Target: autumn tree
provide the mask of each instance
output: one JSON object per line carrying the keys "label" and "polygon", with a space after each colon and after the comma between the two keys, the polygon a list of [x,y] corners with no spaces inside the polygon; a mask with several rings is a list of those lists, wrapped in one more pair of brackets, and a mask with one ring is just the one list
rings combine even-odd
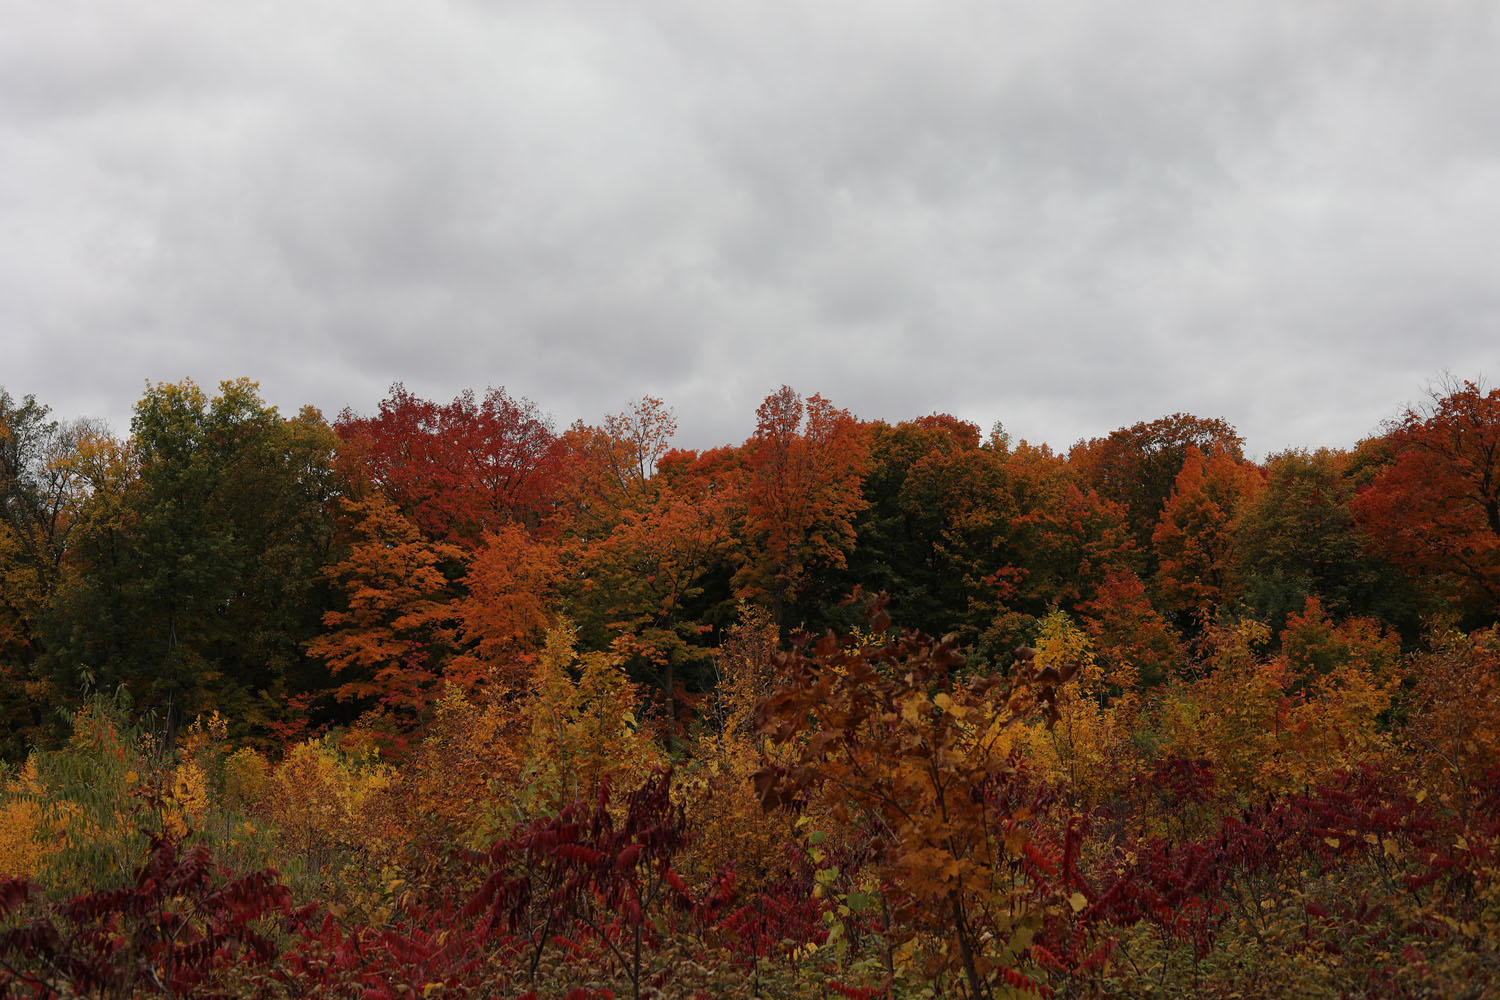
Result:
{"label": "autumn tree", "polygon": [[924,626],[955,631],[970,641],[990,622],[998,602],[1013,593],[1021,555],[1012,543],[1012,522],[1017,512],[1010,503],[1004,459],[987,449],[944,450],[937,449],[924,454],[906,469],[896,500],[903,519],[899,529],[909,541],[908,551],[895,550],[878,562],[890,564],[894,582],[902,585],[892,595]]}
{"label": "autumn tree", "polygon": [[1078,443],[1070,452],[1069,460],[1101,496],[1122,505],[1139,550],[1148,552],[1151,536],[1191,446],[1208,455],[1223,453],[1240,460],[1243,441],[1233,427],[1222,419],[1177,413],[1116,430],[1105,437]]}
{"label": "autumn tree", "polygon": [[1106,680],[1111,684],[1125,690],[1159,684],[1180,671],[1185,664],[1186,655],[1180,636],[1153,606],[1139,577],[1127,568],[1117,568],[1108,574],[1091,599],[1079,604],[1083,627],[1091,639]]}
{"label": "autumn tree", "polygon": [[324,613],[324,632],[307,642],[308,653],[324,660],[336,681],[335,698],[362,706],[385,705],[407,721],[422,717],[437,694],[437,688],[453,646],[454,590],[446,568],[457,564],[462,552],[454,546],[430,540],[383,495],[377,494],[364,501],[344,501],[351,532],[347,555],[326,568],[325,575],[343,597],[342,606]]}
{"label": "autumn tree", "polygon": [[1333,615],[1372,614],[1408,626],[1415,603],[1404,600],[1408,588],[1367,551],[1350,505],[1355,490],[1347,474],[1349,455],[1324,449],[1316,452],[1290,451],[1269,459],[1265,487],[1242,508],[1234,534],[1232,579],[1244,605],[1278,632],[1287,615],[1300,609],[1309,595],[1319,596]]}
{"label": "autumn tree", "polygon": [[374,416],[362,418],[345,409],[334,426],[349,447],[366,463],[369,476],[427,536],[471,548],[479,543],[484,532],[514,521],[532,529],[548,516],[559,470],[556,438],[549,423],[530,400],[512,398],[502,389],[490,388],[481,399],[468,389],[446,405],[418,398],[397,382]]}
{"label": "autumn tree", "polygon": [[[1034,669],[1029,648],[1021,651],[1010,682],[984,675],[958,680],[966,661],[951,636],[937,641],[919,633],[908,633],[883,644],[825,638],[812,649],[779,656],[779,685],[757,711],[761,730],[776,744],[794,747],[791,761],[769,760],[754,780],[764,808],[797,807],[819,791],[826,793],[834,815],[875,839],[880,887],[891,913],[887,934],[896,947],[921,953],[928,978],[945,971],[956,975],[964,997],[990,997],[1020,962],[1042,919],[1018,891],[1011,874],[1024,851],[1026,810],[1018,803],[996,816],[993,794],[1015,770],[1001,739],[1008,729],[1034,710],[1056,719],[1056,688],[1078,670],[1076,662]],[[870,623],[874,635],[885,635],[891,623],[881,612]]]}
{"label": "autumn tree", "polygon": [[517,792],[516,806],[524,816],[550,815],[573,801],[595,799],[604,783],[616,778],[625,787],[635,786],[666,760],[660,747],[641,726],[639,690],[625,673],[619,657],[609,652],[578,652],[576,630],[564,619],[549,632],[532,678],[523,714],[527,731],[524,744],[526,765]]}
{"label": "autumn tree", "polygon": [[688,616],[688,605],[703,593],[705,577],[726,561],[735,541],[731,533],[734,524],[726,497],[710,492],[690,492],[682,496],[669,487],[660,489],[651,502],[625,512],[609,534],[590,544],[582,560],[583,576],[578,582],[574,614],[580,624],[601,635],[617,652],[640,662],[657,676],[671,717],[677,694],[676,687],[686,670],[708,666],[707,626]]}
{"label": "autumn tree", "polygon": [[1170,495],[1151,537],[1158,563],[1154,582],[1164,606],[1187,616],[1201,617],[1233,596],[1230,588],[1234,557],[1235,530],[1240,509],[1259,493],[1263,480],[1258,470],[1224,451],[1206,455],[1195,446],[1189,446]]}
{"label": "autumn tree", "polygon": [[850,581],[871,587],[892,586],[891,599],[927,628],[953,630],[970,643],[989,632],[993,649],[1009,649],[1027,626],[1055,606],[1071,607],[1092,596],[1110,573],[1134,563],[1134,546],[1120,509],[1080,482],[1067,463],[1046,448],[997,439],[979,446],[977,428],[944,418],[929,418],[891,428],[877,426],[866,490],[870,505],[857,522],[861,532],[851,563]]}
{"label": "autumn tree", "polygon": [[649,503],[654,493],[652,482],[658,462],[668,451],[677,427],[674,414],[662,400],[648,395],[621,412],[607,416],[599,427],[578,421],[560,439],[561,465],[556,518],[566,533],[583,538],[597,538],[610,532],[625,512]]}
{"label": "autumn tree", "polygon": [[510,524],[486,534],[473,558],[463,582],[465,591],[453,608],[457,623],[456,643],[460,650],[447,666],[447,674],[467,690],[489,682],[502,690],[520,690],[525,684],[537,652],[554,621],[559,586],[566,572],[561,549],[556,543],[530,535],[518,525]]}
{"label": "autumn tree", "polygon": [[1466,635],[1455,630],[1444,630],[1427,637],[1430,648],[1415,660],[1410,673],[1414,685],[1409,698],[1409,715],[1402,734],[1426,787],[1440,794],[1467,819],[1486,798],[1494,795],[1494,777],[1500,764],[1500,630],[1493,626]]}
{"label": "autumn tree", "polygon": [[893,610],[914,627],[935,633],[962,627],[969,622],[969,595],[980,587],[979,550],[986,548],[1001,531],[998,517],[987,517],[986,498],[999,490],[999,463],[996,454],[980,449],[978,427],[942,414],[894,424],[871,424],[869,462],[861,487],[865,506],[855,518],[857,543],[848,560],[846,590],[854,585],[889,594]]}
{"label": "autumn tree", "polygon": [[657,685],[672,718],[682,681],[705,684],[712,624],[701,620],[706,585],[721,584],[738,549],[743,517],[743,470],[727,448],[704,456],[669,450],[676,419],[661,400],[647,396],[595,427],[577,423],[562,437],[566,457],[556,519],[567,547],[570,571],[562,586],[565,607],[587,649],[610,649],[623,658],[633,676]]}
{"label": "autumn tree", "polygon": [[852,416],[817,394],[806,399],[786,386],[766,398],[757,410],[757,430],[746,446],[750,471],[747,487],[747,523],[748,561],[734,579],[740,595],[766,601],[779,621],[784,625],[798,602],[808,594],[821,570],[842,568],[855,541],[853,518],[865,503],[859,491],[867,454],[866,432]]}
{"label": "autumn tree", "polygon": [[0,758],[14,759],[24,755],[24,740],[37,734],[56,692],[41,664],[43,650],[43,619],[65,567],[64,562],[80,520],[80,510],[88,496],[88,484],[82,472],[78,453],[104,434],[98,425],[87,421],[61,422],[49,419],[49,409],[28,396],[17,402],[0,387],[0,704],[5,706],[0,725],[10,736],[0,739]]}
{"label": "autumn tree", "polygon": [[1409,572],[1439,577],[1449,582],[1466,607],[1494,614],[1500,611],[1500,389],[1484,390],[1480,382],[1449,383],[1423,410],[1410,410],[1388,433],[1388,446],[1394,453],[1391,461],[1357,497],[1353,505],[1371,545]]}
{"label": "autumn tree", "polygon": [[1070,610],[1080,601],[1088,599],[1111,573],[1135,565],[1136,545],[1122,507],[1075,478],[1065,461],[1045,446],[1035,447],[1022,442],[1005,459],[1010,503],[1016,512],[1012,526],[1024,573],[1023,595],[1036,610],[1057,606]]}
{"label": "autumn tree", "polygon": [[752,893],[766,888],[788,869],[788,845],[794,838],[792,818],[783,813],[763,814],[756,799],[748,794],[752,775],[761,768],[765,740],[754,731],[755,708],[773,691],[776,679],[776,656],[781,651],[780,631],[765,609],[753,604],[741,603],[739,620],[727,629],[722,645],[715,651],[713,663],[717,681],[704,714],[705,724],[693,745],[690,763],[678,771],[677,784],[697,830],[682,872],[697,884],[704,884],[728,869],[734,872],[737,886]]}

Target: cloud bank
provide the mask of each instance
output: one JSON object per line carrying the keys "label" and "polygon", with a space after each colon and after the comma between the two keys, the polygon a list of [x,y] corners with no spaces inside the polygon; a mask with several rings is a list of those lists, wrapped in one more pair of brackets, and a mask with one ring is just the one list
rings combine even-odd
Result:
{"label": "cloud bank", "polygon": [[561,423],[599,418],[648,392],[673,403],[688,447],[742,441],[761,398],[785,382],[874,419],[945,411],[1057,446],[1177,410],[1230,419],[1258,455],[1292,446],[1349,445],[1398,412],[1437,373],[1500,376],[1500,9],[1492,3],[1046,3],[525,2],[285,0],[223,5],[174,0],[0,0],[7,28],[0,39],[0,386],[50,403],[59,415],[105,415],[121,429],[147,380],[254,378],[277,405],[372,410],[393,380],[434,399],[493,384],[533,399]]}

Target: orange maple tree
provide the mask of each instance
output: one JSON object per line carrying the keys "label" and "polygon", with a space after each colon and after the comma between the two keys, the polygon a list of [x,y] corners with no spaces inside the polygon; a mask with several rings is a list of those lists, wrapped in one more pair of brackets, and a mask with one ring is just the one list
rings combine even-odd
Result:
{"label": "orange maple tree", "polygon": [[521,690],[548,631],[555,623],[556,593],[566,571],[562,547],[555,542],[538,538],[512,523],[487,534],[476,551],[463,582],[466,593],[456,601],[457,643],[463,648],[449,663],[445,673],[467,690],[489,683],[503,690]]}
{"label": "orange maple tree", "polygon": [[1500,607],[1500,389],[1483,390],[1477,382],[1465,382],[1437,398],[1426,412],[1410,410],[1389,435],[1395,459],[1355,498],[1354,507],[1371,544],[1404,568],[1418,573],[1439,574],[1455,583],[1468,604],[1490,610]]}
{"label": "orange maple tree", "polygon": [[421,711],[431,702],[451,640],[454,593],[440,564],[460,559],[460,550],[451,545],[430,541],[382,495],[376,494],[363,501],[344,501],[353,537],[346,557],[328,567],[325,576],[345,594],[345,608],[324,614],[326,632],[307,643],[309,653],[326,661],[331,672],[340,682],[332,693],[339,701],[375,700],[402,712]]}
{"label": "orange maple tree", "polygon": [[735,578],[741,596],[768,599],[778,619],[808,588],[815,570],[843,566],[855,542],[853,516],[866,505],[859,488],[867,458],[867,433],[855,418],[817,394],[805,399],[788,386],[767,397],[757,410],[757,430],[746,446],[750,471],[747,487],[747,540],[750,549],[748,561]]}
{"label": "orange maple tree", "polygon": [[1223,451],[1207,454],[1190,445],[1170,495],[1151,538],[1159,561],[1155,578],[1158,594],[1167,607],[1201,616],[1228,597],[1233,564],[1236,519],[1242,506],[1257,494],[1264,480],[1258,470]]}

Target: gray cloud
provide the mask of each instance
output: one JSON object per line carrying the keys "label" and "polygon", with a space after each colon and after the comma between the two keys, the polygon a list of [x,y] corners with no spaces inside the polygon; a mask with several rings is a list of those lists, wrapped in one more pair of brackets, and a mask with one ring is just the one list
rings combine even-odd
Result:
{"label": "gray cloud", "polygon": [[122,425],[147,379],[254,377],[278,405],[372,410],[392,380],[433,398],[502,383],[567,422],[595,419],[648,392],[675,404],[688,446],[743,440],[760,399],[784,382],[874,418],[948,411],[1056,446],[1178,409],[1230,418],[1260,454],[1296,445],[1352,445],[1441,372],[1500,375],[1500,128],[1500,15],[1492,3],[1056,3],[1026,7],[977,3],[399,3],[394,0],[305,0],[207,6],[183,0],[0,0],[0,158],[7,180],[0,188],[0,385],[36,395],[64,415],[101,414]]}

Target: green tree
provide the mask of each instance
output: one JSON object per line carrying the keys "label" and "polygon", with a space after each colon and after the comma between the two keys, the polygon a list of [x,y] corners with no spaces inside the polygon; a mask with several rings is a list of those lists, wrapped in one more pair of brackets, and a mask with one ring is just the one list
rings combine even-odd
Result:
{"label": "green tree", "polygon": [[88,420],[63,423],[48,418],[49,410],[29,395],[18,402],[0,387],[0,707],[0,759],[15,759],[24,755],[27,743],[36,737],[57,695],[40,667],[44,644],[40,625],[62,573],[71,538],[79,522],[79,508],[87,497],[87,484],[80,472],[79,453],[103,432]]}
{"label": "green tree", "polygon": [[317,626],[320,601],[318,572],[328,553],[332,526],[325,507],[335,487],[330,465],[335,439],[314,409],[286,421],[260,399],[254,382],[224,382],[212,399],[190,381],[152,386],[134,409],[129,456],[97,456],[95,473],[106,478],[89,497],[75,567],[51,614],[49,658],[64,681],[77,681],[81,671],[103,687],[127,684],[140,707],[161,712],[170,738],[178,721],[214,706],[244,726],[269,721],[281,712],[289,676],[306,670],[301,645]]}
{"label": "green tree", "polygon": [[1267,463],[1267,481],[1258,496],[1243,507],[1233,541],[1235,556],[1230,576],[1243,604],[1279,634],[1289,614],[1301,610],[1308,596],[1320,596],[1323,607],[1335,616],[1372,615],[1412,629],[1409,589],[1386,564],[1366,552],[1350,506],[1354,485],[1346,475],[1350,456],[1323,448],[1317,452],[1289,451],[1274,457]]}

